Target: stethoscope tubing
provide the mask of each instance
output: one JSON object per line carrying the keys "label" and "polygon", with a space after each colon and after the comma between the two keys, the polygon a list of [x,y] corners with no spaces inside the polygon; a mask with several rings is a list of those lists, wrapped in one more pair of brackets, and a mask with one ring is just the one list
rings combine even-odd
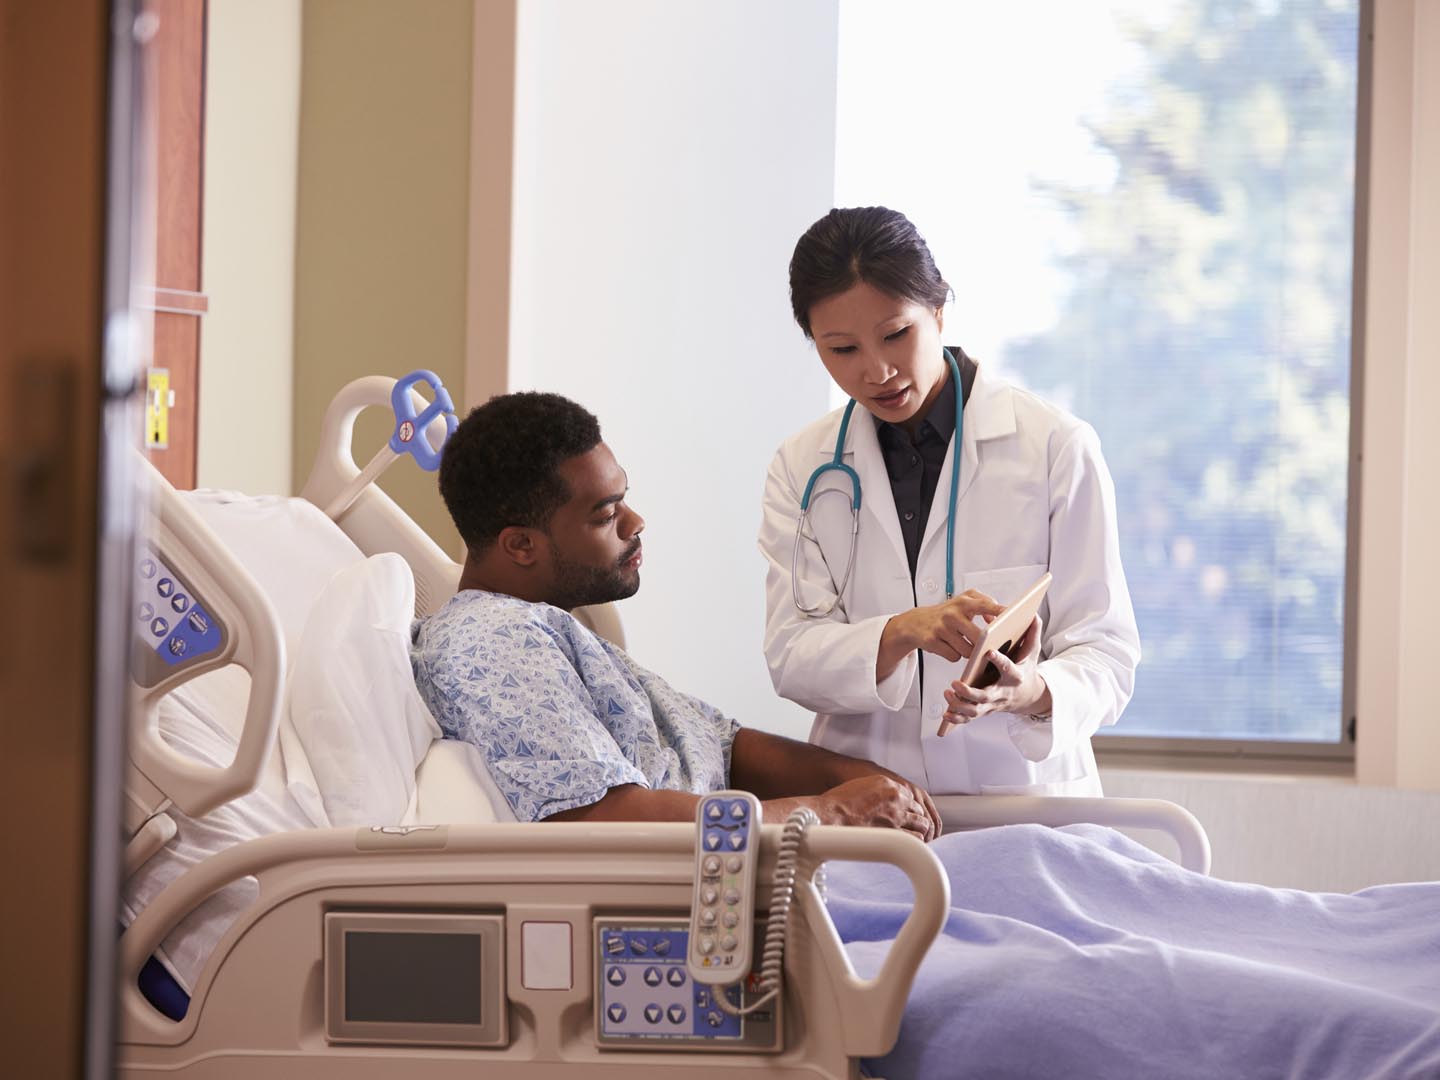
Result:
{"label": "stethoscope tubing", "polygon": [[[813,471],[802,493],[791,563],[792,597],[797,610],[808,617],[821,618],[828,616],[840,603],[853,572],[858,544],[859,519],[862,491],[858,472],[842,461],[848,428],[857,402],[852,397],[846,406],[838,432],[833,458]],[[843,492],[843,488],[831,488],[817,494],[814,490],[817,481],[830,470],[844,473],[850,481],[852,522],[850,549],[844,575],[830,603],[806,605],[801,598],[799,584],[799,554],[802,537],[818,544],[812,533],[807,536],[812,498],[832,492]],[[947,600],[954,596],[954,535],[962,450],[964,397],[958,363],[948,348],[942,351],[950,368],[956,399],[955,429],[952,444],[952,470],[949,509],[946,526],[946,560],[945,595]]]}

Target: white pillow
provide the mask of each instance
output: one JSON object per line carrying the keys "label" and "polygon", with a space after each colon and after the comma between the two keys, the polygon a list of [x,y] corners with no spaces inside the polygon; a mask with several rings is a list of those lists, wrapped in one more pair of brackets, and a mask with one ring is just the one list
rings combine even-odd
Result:
{"label": "white pillow", "polygon": [[443,738],[431,746],[417,773],[417,803],[416,824],[484,824],[516,821],[512,808],[495,784],[477,747],[467,741]]}
{"label": "white pillow", "polygon": [[337,570],[364,562],[365,555],[345,533],[318,508],[300,497],[253,496],[227,491],[204,489],[183,493],[183,497],[255,579],[277,612],[285,639],[287,656],[293,655],[313,605],[325,585]]}
{"label": "white pillow", "polygon": [[[291,665],[286,721],[303,749],[329,824],[342,827],[404,823],[415,814],[416,768],[432,742],[442,735],[415,686],[409,654],[409,630],[415,606],[412,571],[399,555],[386,552],[338,571],[316,598]],[[291,774],[291,792],[304,803],[303,779]]]}
{"label": "white pillow", "polygon": [[[294,658],[308,615],[324,586],[339,569],[363,563],[365,556],[349,537],[317,507],[301,498],[249,495],[231,491],[203,489],[180,494],[246,568],[277,612],[284,637],[287,661]],[[220,722],[233,739],[238,740],[244,723],[248,677],[235,666],[197,676],[174,691],[197,714]],[[308,765],[292,732],[285,731],[283,701],[281,735],[262,775],[260,788],[279,800],[287,787],[304,809],[310,825],[328,826]]]}

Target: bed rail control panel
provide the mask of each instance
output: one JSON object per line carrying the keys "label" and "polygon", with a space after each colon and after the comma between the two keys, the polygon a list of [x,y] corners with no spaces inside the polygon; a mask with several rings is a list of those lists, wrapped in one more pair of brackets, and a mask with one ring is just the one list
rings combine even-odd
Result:
{"label": "bed rail control panel", "polygon": [[742,1018],[727,1014],[714,1004],[714,994],[728,992],[733,1005],[749,1004],[757,977],[753,972],[742,990],[732,987],[726,991],[694,981],[687,967],[691,921],[682,917],[649,919],[598,917],[594,922],[595,1010],[596,1043],[600,1048],[674,1050],[692,1048],[701,1050],[780,1051],[781,1017],[779,1000]]}
{"label": "bed rail control panel", "polygon": [[141,545],[136,554],[132,608],[134,651],[134,672],[137,682],[146,687],[154,686],[181,668],[193,665],[219,652],[224,646],[225,634],[223,625],[183,577],[165,563],[154,549]]}

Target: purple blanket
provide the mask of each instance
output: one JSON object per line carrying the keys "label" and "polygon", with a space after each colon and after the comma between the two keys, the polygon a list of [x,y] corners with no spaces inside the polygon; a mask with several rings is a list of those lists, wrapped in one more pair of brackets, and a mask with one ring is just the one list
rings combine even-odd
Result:
{"label": "purple blanket", "polygon": [[[1035,826],[1011,826],[943,837],[932,846],[951,878],[952,908],[946,927],[920,967],[894,1051],[866,1066],[889,1080],[960,1077],[1128,1077],[1208,1080],[1219,1077],[1390,1078],[1440,1078],[1440,883],[1380,886],[1349,895],[1319,894],[1230,883],[1187,872],[1113,831],[1089,825],[1056,830]],[[858,973],[873,976],[909,910],[910,883],[897,869],[866,864],[831,864],[829,909]]]}

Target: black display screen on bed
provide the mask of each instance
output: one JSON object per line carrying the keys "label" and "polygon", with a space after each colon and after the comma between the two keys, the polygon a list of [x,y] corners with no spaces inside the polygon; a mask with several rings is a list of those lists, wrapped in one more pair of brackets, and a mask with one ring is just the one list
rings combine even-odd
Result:
{"label": "black display screen on bed", "polygon": [[480,1024],[482,1020],[482,940],[479,934],[363,931],[351,930],[345,933],[344,1016],[350,1022],[445,1024]]}

